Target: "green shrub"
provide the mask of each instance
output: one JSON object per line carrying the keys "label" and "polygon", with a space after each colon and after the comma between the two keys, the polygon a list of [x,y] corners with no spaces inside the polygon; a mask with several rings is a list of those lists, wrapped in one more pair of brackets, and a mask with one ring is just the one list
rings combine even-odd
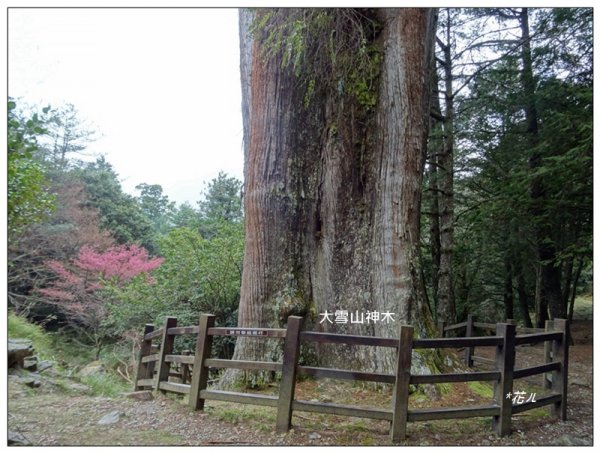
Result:
{"label": "green shrub", "polygon": [[53,357],[52,346],[52,337],[40,326],[30,322],[26,319],[11,312],[9,312],[8,319],[8,334],[9,338],[25,338],[32,341],[36,354],[37,354],[45,358],[49,358]]}

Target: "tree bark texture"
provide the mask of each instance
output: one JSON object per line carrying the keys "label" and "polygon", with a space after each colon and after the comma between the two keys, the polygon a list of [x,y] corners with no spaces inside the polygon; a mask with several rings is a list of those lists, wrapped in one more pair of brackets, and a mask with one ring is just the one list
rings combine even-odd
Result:
{"label": "tree bark texture", "polygon": [[507,253],[504,259],[504,293],[503,297],[504,305],[504,319],[514,319],[514,307],[513,282],[513,271],[512,266],[511,257],[509,253]]}
{"label": "tree bark texture", "polygon": [[446,42],[443,47],[444,59],[443,67],[444,71],[444,120],[443,124],[444,136],[442,151],[437,159],[438,171],[440,243],[440,263],[438,281],[438,291],[437,320],[451,324],[456,322],[456,314],[452,271],[454,246],[454,102],[451,45],[451,24],[449,16],[446,25]]}
{"label": "tree bark texture", "polygon": [[519,307],[522,319],[525,327],[533,327],[532,321],[529,312],[529,299],[522,261],[522,256],[518,253],[513,262],[514,270],[517,281],[517,291],[519,302]]}
{"label": "tree bark texture", "polygon": [[[246,239],[239,316],[239,326],[282,326],[290,315],[305,316],[305,328],[321,331],[398,337],[400,324],[412,324],[421,337],[434,331],[420,272],[419,241],[420,199],[430,95],[429,71],[431,66],[434,14],[428,9],[391,9],[387,10],[363,10],[358,16],[381,22],[381,32],[370,38],[381,50],[379,86],[374,88],[378,102],[367,107],[337,90],[341,83],[318,87],[307,105],[307,87],[291,68],[281,64],[285,49],[273,55],[265,55],[265,36],[248,33],[249,16],[258,13],[240,12],[240,29],[245,148],[245,188],[244,195]],[[380,348],[319,345],[313,348],[303,348],[303,353],[312,352],[319,363],[337,367],[392,371],[396,355]],[[276,347],[255,339],[239,337],[233,358],[248,360],[268,360],[278,353]],[[393,313],[393,322],[366,322],[367,312]],[[276,20],[284,21],[297,10],[275,9]],[[335,310],[348,311],[347,323],[335,322]],[[330,313],[331,323],[320,314]],[[235,372],[225,376],[230,382]]]}
{"label": "tree bark texture", "polygon": [[523,67],[521,76],[525,103],[524,108],[526,118],[528,142],[531,150],[528,162],[529,169],[534,175],[530,184],[531,212],[535,229],[537,252],[541,273],[542,297],[546,298],[546,302],[552,319],[566,317],[565,305],[562,303],[561,276],[560,270],[557,264],[557,253],[553,240],[553,227],[544,216],[544,210],[545,184],[541,175],[535,175],[536,171],[543,165],[543,157],[539,149],[538,122],[536,103],[535,82],[533,72],[530,31],[529,26],[528,8],[522,8],[520,13],[519,20],[521,30],[522,48],[521,58]]}
{"label": "tree bark texture", "polygon": [[431,282],[433,306],[437,315],[439,281],[440,257],[440,251],[441,247],[440,238],[440,225],[438,171],[438,155],[442,153],[443,141],[443,126],[441,110],[438,92],[438,79],[436,71],[432,71],[432,111],[436,113],[436,118],[432,115],[430,118],[430,136],[428,142],[428,166],[427,164],[429,210],[428,214],[429,222],[429,245],[432,263],[431,266]]}

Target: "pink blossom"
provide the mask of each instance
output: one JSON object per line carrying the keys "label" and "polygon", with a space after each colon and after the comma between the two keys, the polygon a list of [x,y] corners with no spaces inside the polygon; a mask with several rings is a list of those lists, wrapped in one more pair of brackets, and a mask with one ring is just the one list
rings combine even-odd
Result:
{"label": "pink blossom", "polygon": [[145,274],[147,283],[151,284],[155,282],[148,273],[162,264],[163,258],[149,258],[148,253],[145,249],[136,245],[118,246],[110,248],[104,252],[97,252],[89,247],[83,247],[79,252],[78,257],[66,265],[55,260],[46,262],[46,267],[55,274],[56,278],[49,287],[38,290],[40,294],[46,297],[49,302],[59,307],[62,311],[76,315],[90,315],[103,309],[101,299],[95,296],[97,292],[103,289],[105,280],[111,280],[117,284],[122,284],[141,274]]}
{"label": "pink blossom", "polygon": [[99,273],[103,278],[110,279],[116,278],[118,282],[123,283],[142,273],[147,273],[159,267],[163,263],[163,258],[155,258],[149,259],[147,250],[136,245],[113,246],[104,252],[97,252],[86,246],[81,249],[78,258],[73,263],[81,269]]}
{"label": "pink blossom", "polygon": [[54,272],[63,282],[63,284],[70,285],[77,285],[82,283],[82,278],[69,271],[58,261],[53,260],[46,263],[48,268]]}
{"label": "pink blossom", "polygon": [[54,288],[46,288],[38,290],[40,293],[47,297],[51,299],[68,301],[72,301],[75,299],[75,295],[66,291]]}

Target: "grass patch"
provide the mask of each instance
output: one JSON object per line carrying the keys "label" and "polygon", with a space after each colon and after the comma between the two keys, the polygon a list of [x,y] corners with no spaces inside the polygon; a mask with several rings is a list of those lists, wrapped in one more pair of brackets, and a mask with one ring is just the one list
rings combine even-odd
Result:
{"label": "grass patch", "polygon": [[274,411],[259,407],[233,405],[225,403],[219,404],[209,406],[209,411],[220,420],[234,425],[248,421],[252,421],[253,427],[264,432],[269,432],[274,430],[276,419],[276,415]]}
{"label": "grass patch", "polygon": [[362,439],[361,440],[361,445],[366,446],[374,446],[378,445],[377,441],[371,437],[366,437]]}
{"label": "grass patch", "polygon": [[84,345],[75,341],[67,335],[63,333],[57,333],[52,335],[53,344],[53,348],[55,359],[62,363],[65,367],[81,367],[91,362],[95,361],[95,355],[93,349],[93,347]]}
{"label": "grass patch", "polygon": [[8,336],[11,338],[25,338],[33,341],[34,352],[38,357],[56,362],[63,368],[67,368],[75,366],[82,366],[95,360],[93,348],[81,344],[75,341],[70,337],[63,333],[50,333],[45,331],[42,326],[31,322],[25,318],[9,312],[8,317]]}
{"label": "grass patch", "polygon": [[593,320],[593,295],[581,295],[576,297],[574,307],[574,314],[573,318],[580,320]]}
{"label": "grass patch", "polygon": [[34,352],[45,358],[51,358],[53,355],[53,344],[51,336],[40,326],[29,322],[28,320],[13,313],[8,313],[8,334],[9,338],[23,338],[31,340],[33,342]]}
{"label": "grass patch", "polygon": [[[95,360],[93,348],[73,340],[70,336],[63,333],[47,333],[42,326],[35,324],[24,318],[13,313],[8,313],[8,333],[10,338],[25,338],[32,341],[35,353],[38,357],[54,362],[54,369],[62,374],[65,379],[75,377],[78,369]],[[123,392],[130,390],[131,384],[127,383],[116,375],[109,372],[90,376],[81,379],[82,383],[89,386],[93,395],[113,397]],[[65,391],[69,391],[69,385],[57,378],[54,383]]]}
{"label": "grass patch", "polygon": [[353,432],[362,431],[366,430],[366,422],[363,420],[358,420],[353,423],[344,424],[343,429],[348,432]]}
{"label": "grass patch", "polygon": [[540,407],[528,410],[529,411],[522,412],[517,415],[517,416],[524,417],[529,417],[533,419],[542,419],[547,417],[549,418],[551,417],[550,412],[550,406],[546,406],[544,407]]}
{"label": "grass patch", "polygon": [[490,385],[477,381],[473,381],[466,383],[472,392],[484,398],[493,398],[493,390]]}
{"label": "grass patch", "polygon": [[99,396],[115,397],[121,393],[131,390],[131,386],[126,384],[124,381],[109,373],[103,373],[101,374],[97,374],[86,376],[81,379],[82,383],[90,387],[92,395]]}

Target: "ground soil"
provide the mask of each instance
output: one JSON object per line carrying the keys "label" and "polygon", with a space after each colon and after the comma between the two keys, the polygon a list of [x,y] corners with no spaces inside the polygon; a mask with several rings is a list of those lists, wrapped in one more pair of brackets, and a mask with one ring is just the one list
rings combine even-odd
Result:
{"label": "ground soil", "polygon": [[[275,433],[275,409],[209,401],[204,412],[193,412],[177,397],[158,394],[151,401],[136,401],[122,396],[110,398],[86,395],[84,387],[53,386],[53,375],[42,373],[41,386],[31,390],[16,378],[9,378],[8,429],[19,433],[33,445],[363,445],[389,445],[389,422],[297,412],[292,417],[293,430],[282,436]],[[512,435],[499,439],[492,430],[490,418],[479,418],[409,423],[406,445],[593,445],[593,371],[592,322],[576,321],[572,329],[575,344],[570,349],[567,421],[560,421],[552,417],[548,407],[521,413],[512,418]],[[385,407],[390,401],[389,391],[327,380],[304,380],[297,384],[296,399],[340,402],[375,407]],[[453,386],[434,400],[422,393],[411,394],[410,407],[444,407],[476,405],[489,403],[489,388],[461,383]],[[517,368],[543,363],[543,347],[523,345],[517,349]],[[544,395],[540,376],[515,381],[513,390]],[[105,425],[97,424],[104,415],[115,411],[120,414],[118,422]],[[483,348],[477,350],[477,355],[491,358],[493,351]]]}

